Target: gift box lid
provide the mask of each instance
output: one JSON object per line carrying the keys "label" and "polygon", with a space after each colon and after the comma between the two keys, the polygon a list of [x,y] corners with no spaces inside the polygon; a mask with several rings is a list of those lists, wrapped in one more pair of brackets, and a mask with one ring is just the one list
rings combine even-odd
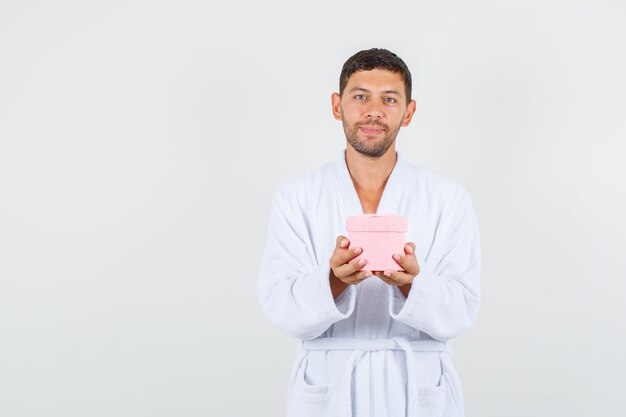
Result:
{"label": "gift box lid", "polygon": [[407,228],[407,218],[402,216],[398,216],[394,214],[361,214],[363,215],[348,216],[346,220],[346,230],[349,232],[364,232],[368,231],[387,232],[406,232]]}

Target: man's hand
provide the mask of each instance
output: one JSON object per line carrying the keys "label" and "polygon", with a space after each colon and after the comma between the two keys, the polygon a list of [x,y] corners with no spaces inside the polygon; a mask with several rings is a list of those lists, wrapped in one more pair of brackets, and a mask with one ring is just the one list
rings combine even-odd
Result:
{"label": "man's hand", "polygon": [[396,262],[405,270],[403,271],[388,270],[386,271],[375,271],[374,274],[390,285],[397,285],[402,293],[407,297],[414,279],[419,274],[420,270],[415,254],[415,244],[411,242],[405,243],[404,250],[405,254],[394,254],[393,257]]}
{"label": "man's hand", "polygon": [[331,270],[330,277],[331,290],[335,298],[344,291],[347,286],[357,284],[367,278],[372,276],[372,272],[360,270],[367,264],[366,260],[361,259],[357,262],[348,263],[349,261],[358,256],[362,250],[361,248],[355,248],[347,249],[349,245],[349,241],[346,237],[339,235],[336,240],[336,246],[329,262]]}

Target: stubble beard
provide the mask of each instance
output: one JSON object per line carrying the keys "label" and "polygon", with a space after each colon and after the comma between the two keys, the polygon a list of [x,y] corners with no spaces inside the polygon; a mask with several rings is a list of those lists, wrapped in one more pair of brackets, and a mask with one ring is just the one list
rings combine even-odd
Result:
{"label": "stubble beard", "polygon": [[[343,122],[344,131],[348,142],[356,151],[365,156],[373,158],[378,158],[385,154],[389,148],[394,142],[400,129],[401,125],[392,130],[386,125],[374,122],[370,123],[359,122],[355,123],[353,127],[348,126],[345,120]],[[382,138],[376,141],[370,140],[361,140],[359,137],[359,127],[363,125],[374,125],[384,129],[385,133]]]}

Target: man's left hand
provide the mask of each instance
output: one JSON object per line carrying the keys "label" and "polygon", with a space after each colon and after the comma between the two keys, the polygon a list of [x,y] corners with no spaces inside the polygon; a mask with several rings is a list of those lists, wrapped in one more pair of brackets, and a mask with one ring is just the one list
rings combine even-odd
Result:
{"label": "man's left hand", "polygon": [[375,271],[374,274],[388,284],[398,286],[405,296],[408,297],[408,291],[410,290],[413,279],[419,274],[420,270],[415,254],[415,244],[411,242],[407,242],[404,247],[404,254],[394,254],[393,257],[396,262],[405,270],[403,271],[390,270],[382,271]]}

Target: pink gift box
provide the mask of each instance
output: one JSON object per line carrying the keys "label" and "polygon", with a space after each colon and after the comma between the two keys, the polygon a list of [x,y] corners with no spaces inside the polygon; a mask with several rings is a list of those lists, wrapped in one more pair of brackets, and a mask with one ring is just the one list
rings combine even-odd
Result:
{"label": "pink gift box", "polygon": [[366,259],[368,263],[361,270],[377,271],[394,270],[401,271],[405,270],[391,257],[394,253],[404,254],[404,249],[407,226],[407,218],[391,214],[363,214],[361,215],[347,217],[346,226],[349,242],[349,248],[358,247],[363,248],[360,254],[349,262],[355,262],[362,258]]}

